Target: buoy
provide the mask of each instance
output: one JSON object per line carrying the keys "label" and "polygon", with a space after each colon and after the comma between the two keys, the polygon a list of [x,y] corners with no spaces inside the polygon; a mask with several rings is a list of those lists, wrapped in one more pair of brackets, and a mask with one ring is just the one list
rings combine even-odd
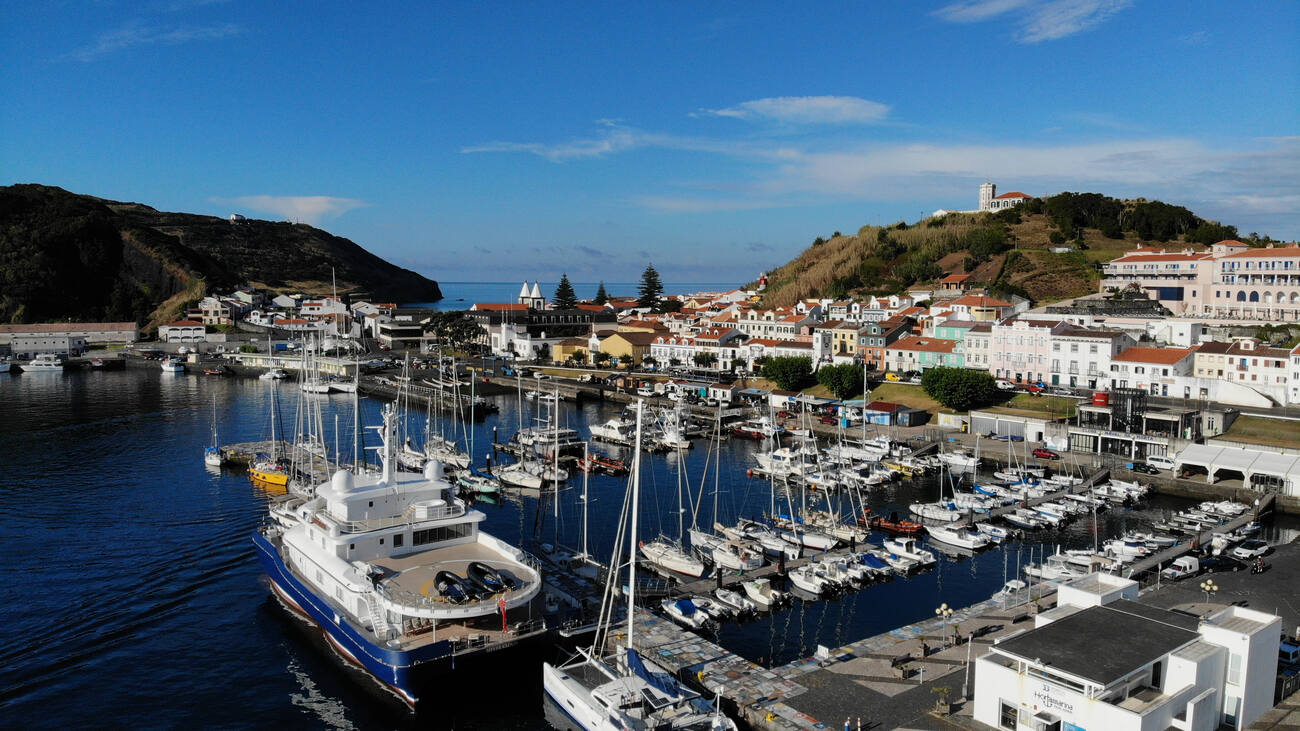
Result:
{"label": "buoy", "polygon": [[747,470],[747,477],[752,478],[754,477],[754,471],[752,468]]}

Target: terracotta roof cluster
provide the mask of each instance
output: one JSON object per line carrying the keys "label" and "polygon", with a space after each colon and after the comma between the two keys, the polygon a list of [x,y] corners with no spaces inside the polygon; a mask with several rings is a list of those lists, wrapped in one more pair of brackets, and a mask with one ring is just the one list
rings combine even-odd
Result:
{"label": "terracotta roof cluster", "polygon": [[1180,362],[1196,352],[1197,348],[1170,348],[1135,346],[1126,349],[1113,358],[1112,362],[1131,362],[1149,364],[1172,365]]}
{"label": "terracotta roof cluster", "polygon": [[911,336],[900,339],[886,349],[941,353],[951,353],[957,345],[957,341],[938,338],[915,336]]}

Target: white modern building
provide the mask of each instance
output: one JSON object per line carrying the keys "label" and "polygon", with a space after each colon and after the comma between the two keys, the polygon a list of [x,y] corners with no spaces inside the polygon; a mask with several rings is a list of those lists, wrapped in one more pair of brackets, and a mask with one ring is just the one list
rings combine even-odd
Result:
{"label": "white modern building", "polygon": [[975,664],[975,720],[996,728],[1020,731],[1104,730],[1109,731],[1211,731],[1223,725],[1243,730],[1272,707],[1281,629],[1281,617],[1231,605],[1202,617],[1158,608],[1133,601],[1137,584],[1125,579],[1092,575],[1068,583],[1058,597],[1058,607],[1036,616],[1034,628],[999,640]]}

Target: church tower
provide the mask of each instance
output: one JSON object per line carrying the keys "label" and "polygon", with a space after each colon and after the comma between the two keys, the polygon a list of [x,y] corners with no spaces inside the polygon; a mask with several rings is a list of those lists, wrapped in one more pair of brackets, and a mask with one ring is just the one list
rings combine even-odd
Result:
{"label": "church tower", "polygon": [[996,185],[990,182],[987,182],[979,186],[979,211],[992,211],[992,202],[996,195]]}

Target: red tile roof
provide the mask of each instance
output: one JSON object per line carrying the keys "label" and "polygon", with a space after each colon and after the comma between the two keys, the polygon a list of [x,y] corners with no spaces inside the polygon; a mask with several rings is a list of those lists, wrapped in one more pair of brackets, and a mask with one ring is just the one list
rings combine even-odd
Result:
{"label": "red tile roof", "polygon": [[1281,257],[1300,257],[1300,246],[1291,245],[1285,247],[1261,248],[1248,249],[1244,251],[1240,251],[1225,255],[1223,258],[1258,258]]}
{"label": "red tile roof", "polygon": [[1131,253],[1115,259],[1111,263],[1123,262],[1140,263],[1148,263],[1194,261],[1212,259],[1213,255],[1209,253],[1195,253],[1191,254],[1181,253],[1161,253],[1157,254],[1143,253]]}
{"label": "red tile roof", "polygon": [[167,327],[187,327],[202,326],[204,323],[192,320],[181,320],[170,323]]}
{"label": "red tile roof", "polygon": [[887,350],[904,350],[943,353],[951,353],[957,345],[957,341],[930,337],[910,336],[901,339],[886,347]]}
{"label": "red tile roof", "polygon": [[945,283],[958,284],[964,282],[970,278],[971,274],[951,274],[939,280],[940,283]]}
{"label": "red tile roof", "polygon": [[977,307],[1007,307],[1012,306],[1010,302],[1003,301],[986,295],[966,295],[948,303],[951,305],[963,305]]}
{"label": "red tile roof", "polygon": [[1031,198],[1032,197],[1022,192],[1015,191],[996,196],[995,199],[1027,198]]}
{"label": "red tile roof", "polygon": [[1135,346],[1124,350],[1113,358],[1112,362],[1132,362],[1136,363],[1170,365],[1178,363],[1197,352],[1195,348],[1168,348]]}

